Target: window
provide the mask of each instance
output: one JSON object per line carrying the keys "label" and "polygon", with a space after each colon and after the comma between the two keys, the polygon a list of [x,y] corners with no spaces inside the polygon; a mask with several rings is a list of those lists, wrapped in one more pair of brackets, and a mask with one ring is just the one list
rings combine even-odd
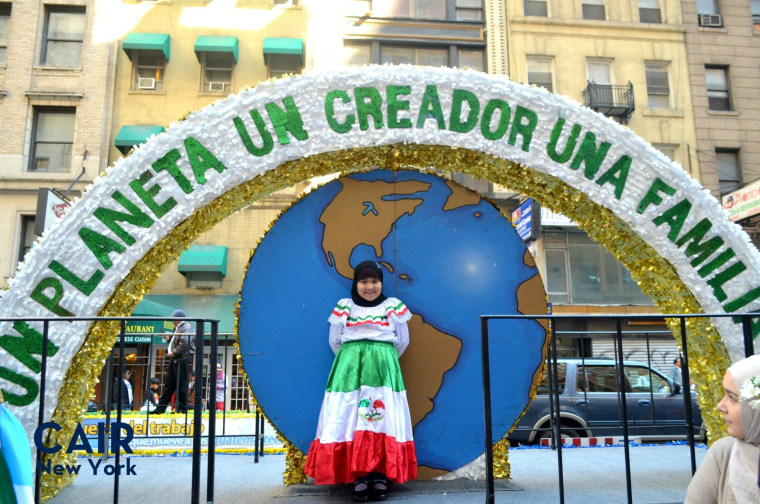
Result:
{"label": "window", "polygon": [[553,81],[552,62],[551,58],[541,57],[533,57],[529,56],[527,59],[527,76],[529,84],[543,87],[550,91],[553,91]]}
{"label": "window", "polygon": [[381,46],[380,51],[380,63],[423,65],[442,67],[448,66],[448,50],[443,48],[420,48],[396,46]]}
{"label": "window", "polygon": [[301,56],[292,54],[267,54],[268,66],[268,76],[271,78],[278,78],[290,74],[299,74],[301,71]]}
{"label": "window", "polygon": [[658,24],[662,23],[660,7],[659,6],[659,0],[639,0],[639,8],[640,22],[645,23],[654,23]]}
{"label": "window", "polygon": [[32,247],[36,238],[34,231],[35,223],[35,215],[21,215],[21,225],[18,258],[18,262],[21,262],[24,258],[26,254]]}
{"label": "window", "polygon": [[71,158],[74,135],[75,115],[75,108],[59,108],[57,109],[35,109],[33,129],[33,141],[30,167],[30,171],[39,172],[69,172],[71,167]]}
{"label": "window", "polygon": [[[557,364],[557,377],[552,376],[554,389],[556,390],[557,394],[563,394],[566,379],[567,369],[567,364],[558,362]],[[549,375],[550,371],[553,372],[553,369],[549,369],[553,364],[547,362],[547,369],[541,382],[538,384],[537,395],[544,395],[549,394],[550,390],[549,379]]]}
{"label": "window", "polygon": [[718,0],[697,0],[697,14],[719,14]]}
{"label": "window", "polygon": [[611,70],[611,62],[604,60],[587,60],[587,71],[588,81],[593,83],[605,85],[612,85]]}
{"label": "window", "polygon": [[6,65],[6,55],[8,43],[11,8],[11,4],[4,3],[0,3],[0,65]]}
{"label": "window", "polygon": [[344,65],[349,66],[358,66],[367,65],[372,62],[371,53],[371,46],[368,44],[348,44],[344,46]]}
{"label": "window", "polygon": [[408,17],[430,19],[447,19],[447,0],[372,0],[372,15],[378,17]]}
{"label": "window", "polygon": [[536,16],[547,17],[548,15],[547,4],[546,0],[523,0],[524,14],[526,16]]}
{"label": "window", "polygon": [[166,60],[164,53],[160,50],[133,50],[133,74],[132,89],[136,90],[159,91],[163,91],[164,75]]}
{"label": "window", "polygon": [[716,163],[720,192],[720,196],[734,191],[738,189],[742,182],[741,172],[739,162],[738,150],[729,149],[716,149],[715,153],[716,157]]}
{"label": "window", "polygon": [[606,20],[605,11],[604,0],[582,0],[582,9],[583,19],[592,20]]}
{"label": "window", "polygon": [[667,157],[672,161],[676,161],[677,149],[677,145],[661,144],[653,144],[653,147],[659,151]]}
{"label": "window", "polygon": [[455,19],[462,21],[483,21],[483,8],[481,0],[456,0],[455,7]]}
{"label": "window", "polygon": [[483,51],[478,49],[468,49],[458,48],[458,62],[457,66],[460,68],[466,68],[481,71],[485,71],[484,57]]}
{"label": "window", "polygon": [[201,85],[201,92],[223,92],[230,93],[232,84],[232,74],[234,62],[234,57],[232,53],[220,52],[203,52],[201,57],[202,59],[202,71],[203,79]]}
{"label": "window", "polygon": [[760,0],[751,0],[751,7],[752,19],[755,29],[760,29]]}
{"label": "window", "polygon": [[670,102],[668,76],[668,67],[667,63],[646,63],[645,67],[648,101],[648,106],[651,108],[665,109],[670,107]]}
{"label": "window", "polygon": [[42,49],[41,64],[45,66],[64,67],[78,67],[81,63],[81,59],[86,19],[84,10],[62,9],[54,9],[50,8],[47,12],[44,40],[44,44]]}
{"label": "window", "polygon": [[729,91],[728,76],[728,71],[727,67],[712,67],[706,66],[705,70],[706,74],[706,85],[708,97],[708,106],[709,110],[727,111],[732,109]]}
{"label": "window", "polygon": [[641,292],[636,282],[631,277],[630,272],[599,244],[593,241],[584,232],[572,230],[563,230],[559,231],[543,228],[547,281],[547,293],[549,302],[563,304],[595,304],[604,305],[619,304],[652,305],[652,300]]}

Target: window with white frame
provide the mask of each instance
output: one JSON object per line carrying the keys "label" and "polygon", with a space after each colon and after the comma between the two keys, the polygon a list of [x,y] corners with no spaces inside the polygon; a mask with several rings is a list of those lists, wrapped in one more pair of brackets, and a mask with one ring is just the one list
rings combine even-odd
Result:
{"label": "window with white frame", "polygon": [[659,2],[659,0],[639,0],[639,8],[640,22],[645,23],[653,23],[658,24],[662,23],[661,12]]}
{"label": "window with white frame", "polygon": [[742,183],[741,171],[739,161],[739,151],[735,149],[716,149],[715,152],[720,194],[721,196],[739,189]]}
{"label": "window with white frame", "polygon": [[11,10],[11,4],[7,3],[0,3],[0,66],[5,65],[6,63],[6,56],[9,37],[10,20]]}
{"label": "window with white frame", "polygon": [[529,84],[543,87],[550,91],[553,91],[553,81],[552,58],[543,56],[527,56],[527,79]]}
{"label": "window with white frame", "polygon": [[582,11],[583,19],[592,20],[606,20],[604,0],[582,0]]}
{"label": "window with white frame", "polygon": [[166,58],[164,52],[160,50],[133,50],[132,54],[133,68],[132,89],[143,91],[162,91],[164,88],[164,77],[166,62]]}
{"label": "window with white frame", "polygon": [[46,12],[44,38],[41,57],[42,66],[63,67],[77,67],[81,65],[86,19],[85,10],[80,8],[64,7],[49,7]]}
{"label": "window with white frame", "polygon": [[227,93],[231,92],[232,84],[232,75],[234,63],[234,57],[232,53],[226,52],[201,52],[202,74],[201,92],[222,92]]}
{"label": "window with white frame", "polygon": [[668,70],[668,64],[663,62],[647,62],[645,66],[646,82],[647,86],[648,106],[651,108],[666,109],[671,107],[670,100]]}
{"label": "window with white frame", "polygon": [[481,21],[484,19],[483,10],[483,4],[482,0],[455,0],[455,19],[462,21]]}
{"label": "window with white frame", "polygon": [[548,15],[547,0],[523,0],[523,7],[525,16],[534,16],[547,17]]}
{"label": "window with white frame", "polygon": [[268,68],[268,74],[269,78],[278,78],[290,74],[300,74],[302,69],[301,62],[301,55],[291,54],[267,54]]}
{"label": "window with white frame", "polygon": [[29,171],[38,172],[69,172],[71,168],[71,159],[74,135],[75,117],[75,108],[35,108],[33,120],[33,140]]}
{"label": "window with white frame", "polygon": [[587,59],[587,73],[588,81],[594,83],[604,85],[611,85],[612,83],[611,61],[607,60],[591,59]]}
{"label": "window with white frame", "polygon": [[709,66],[705,66],[706,78],[706,84],[708,99],[708,106],[709,110],[726,111],[732,110],[731,99],[729,90],[728,67]]}

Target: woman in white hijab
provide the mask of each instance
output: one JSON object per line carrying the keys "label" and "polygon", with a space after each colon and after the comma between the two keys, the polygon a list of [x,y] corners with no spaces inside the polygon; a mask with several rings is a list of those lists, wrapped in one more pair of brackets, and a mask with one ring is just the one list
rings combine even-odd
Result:
{"label": "woman in white hijab", "polygon": [[687,490],[685,504],[756,504],[760,502],[760,355],[755,355],[734,363],[726,372],[723,382],[724,396],[717,407],[726,422],[729,436],[718,440],[713,443],[692,479]]}

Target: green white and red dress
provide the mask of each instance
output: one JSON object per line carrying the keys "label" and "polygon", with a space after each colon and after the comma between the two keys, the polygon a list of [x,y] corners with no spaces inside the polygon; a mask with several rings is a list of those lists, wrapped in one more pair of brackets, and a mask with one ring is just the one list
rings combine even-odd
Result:
{"label": "green white and red dress", "polygon": [[350,483],[372,472],[384,473],[390,481],[401,483],[417,477],[417,462],[407,397],[398,359],[409,343],[407,323],[412,315],[404,304],[396,298],[388,298],[376,307],[362,307],[347,298],[339,300],[328,320],[331,324],[330,344],[336,354],[328,380],[319,418],[316,439],[311,443],[305,466],[305,473],[314,478],[316,484],[333,484]]}

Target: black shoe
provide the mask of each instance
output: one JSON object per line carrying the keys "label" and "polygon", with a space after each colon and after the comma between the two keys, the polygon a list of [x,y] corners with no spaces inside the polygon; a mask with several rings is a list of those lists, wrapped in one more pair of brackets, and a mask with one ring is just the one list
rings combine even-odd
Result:
{"label": "black shoe", "polygon": [[371,497],[373,501],[383,501],[387,499],[389,495],[388,490],[388,483],[386,479],[375,479],[372,483]]}
{"label": "black shoe", "polygon": [[352,500],[355,502],[369,502],[369,482],[366,480],[357,480],[354,484],[352,495]]}

